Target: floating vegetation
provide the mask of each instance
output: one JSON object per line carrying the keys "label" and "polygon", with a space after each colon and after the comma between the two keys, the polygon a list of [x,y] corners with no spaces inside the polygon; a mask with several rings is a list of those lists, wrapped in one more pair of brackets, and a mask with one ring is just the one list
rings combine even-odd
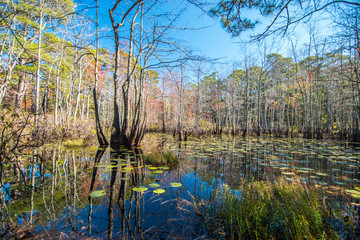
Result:
{"label": "floating vegetation", "polygon": [[327,176],[329,174],[323,173],[316,173],[317,175],[322,176]]}
{"label": "floating vegetation", "polygon": [[89,196],[92,198],[96,198],[105,196],[106,194],[107,193],[103,190],[94,190],[96,191],[92,191]]}
{"label": "floating vegetation", "polygon": [[[36,171],[35,180],[33,225],[34,229],[40,227],[36,223],[55,224],[67,217],[63,202],[75,196],[74,213],[88,212],[87,197],[94,197],[91,216],[94,229],[90,238],[106,238],[106,233],[102,231],[95,232],[96,224],[108,225],[108,218],[104,217],[104,209],[108,209],[109,200],[105,196],[115,196],[113,211],[118,211],[120,202],[124,206],[144,207],[147,212],[140,221],[146,221],[150,218],[163,218],[172,215],[170,219],[179,220],[173,213],[181,210],[177,204],[162,204],[166,202],[171,202],[179,196],[184,204],[195,200],[195,205],[183,205],[185,210],[193,211],[194,207],[202,214],[190,214],[194,217],[201,216],[201,219],[181,219],[177,224],[206,221],[207,228],[202,226],[204,238],[223,239],[321,239],[336,239],[338,235],[345,239],[352,239],[343,233],[338,233],[336,229],[343,229],[351,234],[356,234],[352,226],[359,226],[353,219],[360,205],[360,188],[358,162],[360,158],[360,152],[347,144],[336,146],[339,142],[299,139],[284,139],[265,136],[258,138],[249,137],[245,138],[222,136],[216,137],[193,138],[180,143],[170,137],[160,152],[150,153],[159,143],[159,139],[145,140],[142,150],[132,152],[122,147],[123,152],[111,153],[107,152],[99,159],[95,159],[97,149],[83,149],[79,150],[53,147],[51,151],[44,149],[31,151],[16,155],[13,161],[3,164],[3,194],[8,211],[4,211],[4,218],[8,228],[13,223],[5,219],[19,219],[19,226],[24,226],[29,220],[32,171]],[[163,152],[171,151],[178,156],[178,165],[165,165],[170,161],[164,160]],[[119,237],[122,233],[121,214],[114,214],[114,222],[118,225],[113,230],[113,237]],[[51,216],[45,207],[51,202],[50,189],[54,189],[55,217]],[[169,233],[167,229],[174,229],[166,223],[161,226],[154,222],[151,227],[158,227],[162,237]],[[76,217],[76,224],[88,221],[84,213]],[[144,239],[153,238],[146,233],[154,233],[144,224]],[[71,228],[61,229],[69,236],[75,236]],[[91,180],[94,188],[113,192],[98,190],[88,193]],[[193,199],[186,191],[178,195],[179,190],[189,189],[191,194],[195,193]],[[345,226],[344,212],[351,221]],[[130,220],[128,224],[132,229],[137,222]],[[86,234],[87,229],[79,229],[79,234]],[[134,210],[127,213],[132,220]],[[154,158],[153,162],[147,161],[145,157]],[[248,181],[256,178],[259,182]],[[266,178],[270,182],[260,182]],[[338,228],[333,228],[331,224],[336,224]],[[342,210],[336,209],[337,204]]]}
{"label": "floating vegetation", "polygon": [[149,184],[149,187],[154,187],[152,188],[160,187],[160,184],[156,183],[153,183]]}
{"label": "floating vegetation", "polygon": [[107,167],[110,165],[102,164],[95,164],[95,167],[104,168],[102,167]]}
{"label": "floating vegetation", "polygon": [[173,182],[175,183],[170,183],[170,186],[176,188],[183,186],[181,185],[183,184],[179,183]]}
{"label": "floating vegetation", "polygon": [[123,170],[131,170],[135,168],[132,167],[124,167]]}
{"label": "floating vegetation", "polygon": [[169,170],[171,168],[167,166],[161,166],[163,167],[159,167],[159,169],[165,170]]}
{"label": "floating vegetation", "polygon": [[158,188],[160,189],[156,189],[152,191],[157,194],[161,194],[165,192],[165,191],[166,190],[162,189]]}
{"label": "floating vegetation", "polygon": [[139,187],[136,187],[132,188],[133,191],[138,192],[143,192],[148,190],[148,188],[143,186]]}

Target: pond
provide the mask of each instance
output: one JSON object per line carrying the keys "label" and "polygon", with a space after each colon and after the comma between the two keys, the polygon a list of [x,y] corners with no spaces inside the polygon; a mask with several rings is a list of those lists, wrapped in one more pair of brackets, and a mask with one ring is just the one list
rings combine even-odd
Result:
{"label": "pond", "polygon": [[[47,145],[27,152],[17,157],[17,161],[3,166],[2,176],[0,237],[5,238],[68,238],[165,239],[187,239],[202,238],[207,239],[212,237],[196,210],[195,200],[206,199],[217,186],[226,186],[232,190],[234,194],[239,194],[239,188],[245,179],[260,180],[270,180],[283,176],[288,182],[297,177],[306,183],[322,186],[329,186],[349,190],[360,187],[359,166],[360,153],[359,148],[333,141],[278,138],[269,137],[253,138],[232,137],[226,136],[193,138],[185,142],[178,142],[171,135],[153,134],[146,134],[142,148],[117,152],[108,149],[98,150],[94,148],[73,149],[60,146]],[[155,152],[169,152],[178,158],[179,164],[171,166],[154,166],[146,162],[144,156]]]}

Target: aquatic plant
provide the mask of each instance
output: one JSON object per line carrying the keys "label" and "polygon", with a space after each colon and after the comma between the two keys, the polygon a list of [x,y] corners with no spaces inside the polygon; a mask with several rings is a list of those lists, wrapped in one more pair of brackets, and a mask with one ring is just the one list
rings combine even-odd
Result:
{"label": "aquatic plant", "polygon": [[157,166],[161,166],[165,165],[170,166],[174,166],[178,164],[178,158],[174,153],[170,151],[165,151],[167,152],[153,152],[148,154],[144,154],[143,157],[146,164]]}
{"label": "aquatic plant", "polygon": [[197,204],[197,206],[203,205],[198,210],[204,217],[206,225],[209,230],[214,229],[218,229],[213,234],[221,235],[225,234],[227,238],[252,239],[339,239],[338,225],[343,226],[349,225],[349,221],[344,218],[339,206],[335,202],[330,200],[322,189],[305,185],[298,179],[290,183],[282,178],[274,182],[264,181],[254,181],[242,183],[241,190],[233,191],[226,185],[215,189],[210,198],[205,204]]}
{"label": "aquatic plant", "polygon": [[161,194],[165,192],[165,191],[166,190],[162,189],[158,188],[160,189],[156,189],[152,191],[157,194]]}
{"label": "aquatic plant", "polygon": [[95,198],[102,197],[106,195],[106,192],[103,190],[94,190],[96,191],[92,191],[89,196],[93,198]]}
{"label": "aquatic plant", "polygon": [[183,185],[180,183],[170,183],[170,186],[175,188],[180,187]]}

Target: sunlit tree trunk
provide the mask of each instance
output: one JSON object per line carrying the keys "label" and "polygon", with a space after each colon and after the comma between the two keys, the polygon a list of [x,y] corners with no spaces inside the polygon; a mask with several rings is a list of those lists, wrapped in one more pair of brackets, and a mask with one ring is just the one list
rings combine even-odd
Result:
{"label": "sunlit tree trunk", "polygon": [[37,126],[38,126],[38,119],[40,112],[40,105],[39,107],[40,101],[40,82],[41,54],[42,33],[43,27],[43,0],[40,0],[39,3],[39,11],[38,39],[37,59],[37,63],[36,80],[36,97],[35,110],[35,114],[34,125]]}

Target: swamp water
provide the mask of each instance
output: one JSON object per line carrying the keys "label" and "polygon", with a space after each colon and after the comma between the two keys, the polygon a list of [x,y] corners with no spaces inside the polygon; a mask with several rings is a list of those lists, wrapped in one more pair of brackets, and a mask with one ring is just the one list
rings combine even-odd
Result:
{"label": "swamp water", "polygon": [[[195,138],[185,142],[178,142],[168,135],[147,134],[141,149],[125,150],[115,153],[109,149],[99,150],[95,148],[71,149],[60,146],[44,146],[18,156],[17,163],[5,164],[2,172],[1,213],[0,238],[22,237],[96,239],[102,238],[129,239],[183,239],[208,238],[212,237],[197,212],[193,201],[206,200],[214,189],[224,185],[235,194],[241,195],[240,186],[245,179],[262,180],[270,180],[283,176],[288,182],[297,177],[306,183],[338,189],[351,190],[347,196],[356,205],[360,196],[358,191],[360,184],[359,168],[360,152],[357,148],[331,141],[262,137],[264,138],[219,137]],[[158,151],[171,152],[178,157],[179,164],[173,167],[165,166],[152,166],[144,161],[144,155]]]}

